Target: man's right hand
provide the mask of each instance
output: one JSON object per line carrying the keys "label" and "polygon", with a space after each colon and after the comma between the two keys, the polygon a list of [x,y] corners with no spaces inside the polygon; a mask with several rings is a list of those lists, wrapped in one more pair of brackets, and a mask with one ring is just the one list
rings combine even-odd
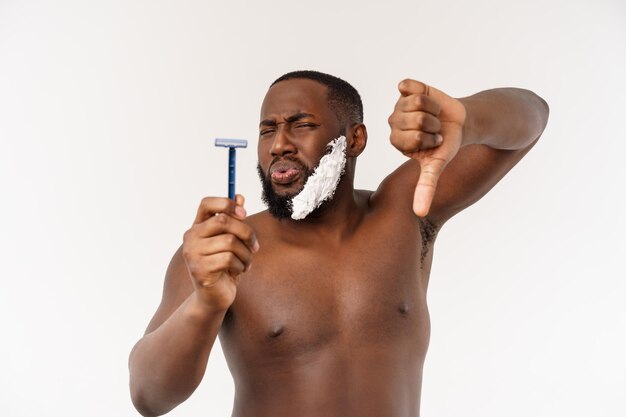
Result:
{"label": "man's right hand", "polygon": [[250,268],[253,253],[259,251],[259,245],[255,234],[251,227],[242,221],[247,216],[243,207],[244,197],[238,194],[235,201],[226,198],[210,197],[204,198],[200,204],[194,224],[184,235],[183,248],[183,256],[194,288],[199,299],[212,309],[227,310],[235,299],[237,287],[241,274]]}

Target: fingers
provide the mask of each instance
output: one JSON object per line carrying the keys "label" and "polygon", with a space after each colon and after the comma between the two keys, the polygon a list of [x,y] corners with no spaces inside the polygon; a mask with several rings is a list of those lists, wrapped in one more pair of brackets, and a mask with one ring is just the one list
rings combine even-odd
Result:
{"label": "fingers", "polygon": [[441,123],[436,116],[423,112],[404,112],[396,110],[389,118],[389,124],[391,128],[390,140],[395,147],[406,155],[409,155],[416,152],[433,148],[439,146],[442,142],[442,137],[439,133],[441,129]]}
{"label": "fingers", "polygon": [[445,161],[441,160],[434,160],[427,164],[420,166],[420,176],[414,193],[413,210],[416,215],[420,217],[425,217],[428,213],[435,194],[438,180],[445,166]]}
{"label": "fingers", "polygon": [[392,134],[391,139],[393,145],[404,154],[411,157],[413,153],[437,147],[442,143],[443,139],[441,135],[437,134],[431,134],[419,131],[408,130],[406,131],[397,131]]}
{"label": "fingers", "polygon": [[216,281],[212,275],[224,272],[228,273],[231,277],[236,277],[249,269],[249,264],[244,264],[236,255],[231,252],[220,252],[209,256],[199,257],[188,261],[189,268],[193,275],[197,277],[198,283],[205,287],[214,284]]}
{"label": "fingers", "polygon": [[259,243],[253,230],[250,226],[238,219],[223,213],[218,213],[200,224],[196,224],[184,234],[186,239],[195,238],[207,238],[224,234],[230,234],[234,236],[244,243],[248,248],[254,252],[258,251],[259,247]]}
{"label": "fingers", "polygon": [[250,269],[253,254],[259,250],[259,245],[256,237],[251,227],[239,219],[223,213],[219,213],[199,224],[195,224],[184,234],[183,251],[183,256],[187,264],[192,277],[197,283],[214,282],[219,278],[219,272],[225,272],[233,278]]}
{"label": "fingers", "polygon": [[223,271],[227,271],[232,276],[237,276],[248,270],[250,266],[250,262],[244,262],[232,252],[218,252],[220,253],[215,253],[209,256],[202,257],[199,261],[202,265],[198,265],[207,273],[214,273]]}
{"label": "fingers", "polygon": [[243,196],[237,194],[236,198],[237,202],[227,198],[213,197],[206,197],[202,200],[197,212],[194,224],[199,224],[218,213],[225,213],[237,217],[241,219],[245,218],[246,214],[245,210],[242,206],[244,201]]}
{"label": "fingers", "polygon": [[413,94],[415,95],[401,96],[398,100],[395,107],[395,111],[406,112],[411,112],[420,111],[428,113],[434,116],[439,116],[441,109],[440,104],[432,98],[425,95]]}
{"label": "fingers", "polygon": [[430,93],[430,87],[422,82],[410,79],[406,79],[401,81],[398,85],[398,89],[403,96],[407,96],[416,94],[419,95],[424,95],[428,96]]}
{"label": "fingers", "polygon": [[442,136],[440,135],[441,123],[438,117],[441,111],[439,103],[428,95],[430,91],[428,86],[423,83],[412,80],[404,80],[399,85],[399,89],[402,95],[397,101],[394,111],[388,120],[391,130],[391,141],[394,146],[408,156],[420,151],[431,149],[438,146],[442,143]]}
{"label": "fingers", "polygon": [[210,197],[204,198],[201,203],[193,226],[184,233],[183,254],[189,265],[193,265],[194,276],[202,276],[208,273],[220,271],[230,271],[235,275],[249,269],[253,254],[259,250],[259,244],[253,229],[243,221],[246,214],[242,206],[244,202],[244,196],[236,195],[235,202],[226,198]]}
{"label": "fingers", "polygon": [[209,238],[201,239],[195,243],[199,246],[195,251],[200,255],[211,255],[223,252],[231,252],[246,266],[250,264],[252,257],[252,253],[251,249],[235,236],[230,234],[224,234]]}
{"label": "fingers", "polygon": [[235,202],[237,206],[241,206],[243,208],[245,202],[245,198],[243,195],[237,194],[235,196]]}
{"label": "fingers", "polygon": [[417,130],[435,134],[440,132],[441,127],[441,123],[437,117],[431,114],[419,111],[413,112],[400,112],[396,111],[389,117],[389,123],[392,129],[407,130]]}

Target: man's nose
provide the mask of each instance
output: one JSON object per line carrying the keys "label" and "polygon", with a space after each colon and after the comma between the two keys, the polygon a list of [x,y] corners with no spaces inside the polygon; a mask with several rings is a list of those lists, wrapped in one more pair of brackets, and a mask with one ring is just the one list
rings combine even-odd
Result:
{"label": "man's nose", "polygon": [[279,128],[276,133],[270,149],[271,156],[284,156],[284,155],[296,153],[296,149],[288,134],[286,133],[284,128]]}

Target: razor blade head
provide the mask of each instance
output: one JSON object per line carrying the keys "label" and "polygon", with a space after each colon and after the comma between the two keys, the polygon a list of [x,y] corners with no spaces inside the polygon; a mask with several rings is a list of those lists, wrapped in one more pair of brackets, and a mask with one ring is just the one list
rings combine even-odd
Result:
{"label": "razor blade head", "polygon": [[243,139],[236,139],[220,138],[216,138],[215,141],[215,146],[221,147],[236,148],[247,148],[248,142],[247,140]]}

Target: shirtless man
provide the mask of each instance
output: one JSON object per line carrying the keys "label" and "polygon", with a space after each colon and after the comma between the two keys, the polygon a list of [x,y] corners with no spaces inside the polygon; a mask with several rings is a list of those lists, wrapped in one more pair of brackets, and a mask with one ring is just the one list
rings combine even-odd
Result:
{"label": "shirtless man", "polygon": [[[259,170],[264,186],[264,198],[270,209],[247,218],[241,195],[235,201],[214,197],[203,198],[193,224],[167,270],[162,301],[144,335],[130,353],[130,391],[135,406],[145,417],[165,414],[189,397],[203,378],[209,355],[218,333],[236,387],[232,417],[419,417],[422,371],[429,340],[429,318],[426,296],[436,234],[447,220],[482,197],[530,150],[542,133],[548,119],[548,106],[531,91],[509,88],[491,90],[458,100],[418,81],[404,80],[399,85],[400,96],[389,120],[392,144],[410,159],[390,174],[374,192],[353,189],[356,159],[365,148],[367,137],[359,94],[347,83],[328,75],[308,71],[286,74],[271,86],[262,104],[258,150]],[[328,151],[327,145],[342,134],[345,138],[345,171],[333,196],[302,220],[292,220],[290,199],[301,191],[307,177]]]}

